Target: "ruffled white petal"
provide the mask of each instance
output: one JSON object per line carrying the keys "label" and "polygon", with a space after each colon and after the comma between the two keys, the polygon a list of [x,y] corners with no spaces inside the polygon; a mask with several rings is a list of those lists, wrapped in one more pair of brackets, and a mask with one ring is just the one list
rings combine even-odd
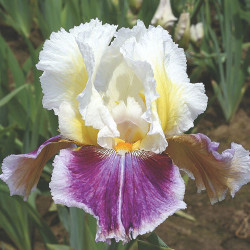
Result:
{"label": "ruffled white petal", "polygon": [[58,110],[61,103],[66,101],[76,103],[76,97],[84,88],[86,84],[88,78],[84,62],[74,36],[62,29],[56,33],[54,32],[51,34],[50,39],[46,41],[42,50],[39,56],[39,62],[37,65],[37,69],[44,71],[44,72],[40,79],[44,95],[43,99],[43,103],[44,107],[50,110],[53,109],[56,115],[58,114]]}
{"label": "ruffled white petal", "polygon": [[145,137],[147,133],[149,128],[149,125],[142,117],[143,112],[144,114],[145,106],[142,100],[138,98],[134,98],[130,96],[129,95],[126,102],[122,101],[112,109],[112,114],[118,126],[118,129],[120,133],[120,137],[127,142],[134,142],[140,140]]}
{"label": "ruffled white petal", "polygon": [[[147,30],[142,22],[137,22],[139,24],[132,29],[122,29],[117,32],[116,37],[110,47],[105,53],[102,59],[94,84],[99,93],[103,96],[104,103],[107,105],[112,114],[115,121],[119,124],[120,119],[116,111],[121,109],[127,105],[126,110],[127,111],[119,116],[123,116],[123,122],[127,121],[129,129],[132,127],[128,124],[132,123],[141,128],[141,131],[145,134],[145,129],[148,128],[145,136],[141,138],[141,149],[148,150],[157,153],[163,152],[167,145],[166,139],[161,127],[156,108],[154,107],[153,103],[159,96],[156,90],[156,84],[153,71],[151,65],[145,61],[135,60],[133,54],[137,45],[137,41]],[[128,101],[133,99],[135,106],[135,108],[129,108]],[[135,117],[135,113],[138,118],[132,121],[130,117]],[[121,134],[126,134],[126,130],[125,133],[118,129]],[[136,108],[136,103],[139,104],[140,108]],[[121,139],[126,140],[126,138],[121,138]]]}
{"label": "ruffled white petal", "polygon": [[121,136],[117,128],[117,125],[114,120],[110,113],[109,109],[105,106],[101,97],[99,93],[93,88],[92,89],[92,93],[90,102],[87,107],[87,109],[85,121],[87,126],[92,126],[97,129],[99,129],[99,131],[97,141],[100,146],[107,148],[112,148],[113,142],[113,138]]}
{"label": "ruffled white petal", "polygon": [[[146,107],[144,114],[141,117],[150,124],[150,129],[140,145],[142,149],[149,150],[158,153],[164,151],[167,146],[166,136],[181,134],[193,126],[193,122],[197,117],[201,113],[206,109],[207,101],[207,97],[204,93],[204,87],[202,83],[195,84],[191,84],[186,73],[186,59],[183,49],[180,49],[172,40],[168,32],[159,27],[146,29],[143,23],[139,21],[137,25],[131,29],[121,29],[116,33],[116,37],[110,47],[106,52],[101,62],[101,66],[96,76],[95,83],[96,89],[104,95],[115,85],[112,81],[119,65],[125,63],[132,71],[127,70],[127,74],[134,75],[138,78],[138,86],[142,85],[142,89],[140,93],[144,95]],[[138,88],[134,86],[136,94]]]}
{"label": "ruffled white petal", "polygon": [[136,49],[137,44],[136,44],[134,39],[129,39],[124,45],[121,50],[122,54],[123,54],[124,58],[130,67],[141,81],[144,87],[144,93],[146,105],[146,110],[142,117],[146,121],[150,124],[150,129],[146,137],[142,140],[141,144],[141,148],[145,150],[150,151],[157,153],[163,152],[167,146],[167,142],[161,126],[157,111],[156,104],[155,106],[155,101],[159,96],[156,90],[156,82],[154,78],[154,74],[150,64],[145,61],[136,60],[132,57],[134,57],[133,53]]}
{"label": "ruffled white petal", "polygon": [[[88,61],[88,65],[86,65],[87,70],[88,74],[88,81],[86,87],[82,93],[80,93],[77,99],[79,102],[79,110],[85,122],[86,126],[91,126],[94,128],[99,130],[97,141],[99,145],[103,147],[112,148],[112,141],[109,137],[119,137],[119,132],[115,123],[109,111],[103,102],[102,97],[96,90],[93,83],[95,78],[96,73],[99,67],[100,61],[112,38],[116,30],[117,26],[107,24],[103,25],[100,23],[87,32],[80,32],[77,38],[77,42],[81,51],[84,61]],[[106,140],[102,138],[109,138]]]}
{"label": "ruffled white petal", "polygon": [[[50,39],[45,42],[43,50],[40,54],[40,61],[37,65],[37,68],[44,71],[41,80],[44,95],[43,104],[45,108],[54,110],[55,114],[59,115],[59,120],[61,133],[67,138],[83,144],[87,144],[91,141],[96,145],[97,136],[95,132],[95,128],[100,129],[100,126],[96,126],[92,129],[84,126],[93,126],[88,117],[84,122],[79,112],[79,107],[85,106],[96,97],[94,92],[92,99],[92,80],[97,69],[100,60],[104,51],[110,43],[117,26],[106,24],[104,25],[97,19],[73,28],[68,33],[63,29],[56,33],[52,33]],[[83,92],[83,100],[79,103],[76,96]],[[91,113],[91,106],[96,105],[96,99],[89,107]],[[104,112],[106,117],[108,112]],[[91,140],[86,139],[91,136]],[[101,103],[98,107],[100,109]]]}
{"label": "ruffled white petal", "polygon": [[[172,40],[168,32],[160,27],[151,27],[145,32],[141,32],[141,36],[135,39],[130,38],[130,42],[126,41],[127,45],[126,48],[129,48],[128,43],[132,49],[126,49],[129,56],[133,61],[140,61],[149,64],[153,71],[153,76],[157,86],[151,83],[150,87],[157,90],[158,94],[155,94],[155,90],[151,91],[152,95],[151,99],[155,100],[156,96],[159,96],[156,101],[158,115],[165,135],[175,135],[183,133],[193,126],[193,122],[196,117],[206,109],[207,103],[207,97],[204,92],[203,84],[191,84],[186,73],[186,58],[183,49],[179,48]],[[149,68],[144,67],[139,69],[146,75]],[[138,25],[141,26],[140,22]]]}
{"label": "ruffled white petal", "polygon": [[139,20],[138,19],[137,24],[132,29],[124,28],[119,29],[115,34],[115,38],[113,42],[112,43],[112,47],[115,48],[120,49],[125,42],[129,39],[131,38],[135,38],[137,42],[147,31],[147,30],[143,22]]}
{"label": "ruffled white petal", "polygon": [[[179,90],[181,93],[181,97],[179,100],[179,104],[178,102],[179,107],[176,108],[177,112],[177,114],[176,125],[170,130],[165,130],[165,134],[168,136],[172,136],[180,134],[188,130],[194,126],[194,121],[198,116],[200,114],[204,112],[207,106],[207,101],[208,99],[205,93],[205,89],[203,83],[194,83],[196,84],[188,83],[182,83],[180,84],[176,84],[176,87],[180,89]],[[175,100],[178,101],[178,99]]]}
{"label": "ruffled white petal", "polygon": [[241,145],[234,143],[232,143],[230,148],[234,150],[234,154],[231,165],[231,170],[233,178],[229,178],[228,183],[230,187],[230,191],[233,198],[235,194],[237,192],[238,192],[241,187],[246,184],[250,182],[250,153],[249,151],[244,149]]}
{"label": "ruffled white petal", "polygon": [[89,76],[86,88],[78,97],[79,105],[79,109],[84,119],[86,119],[87,107],[91,99],[92,90],[93,86],[93,82],[101,59],[110,42],[113,37],[116,30],[117,26],[107,24],[103,25],[99,21],[98,25],[97,25],[87,32],[83,32],[79,34],[77,38],[77,42],[81,51],[84,61],[87,61],[88,63],[86,67],[88,72],[88,76]]}

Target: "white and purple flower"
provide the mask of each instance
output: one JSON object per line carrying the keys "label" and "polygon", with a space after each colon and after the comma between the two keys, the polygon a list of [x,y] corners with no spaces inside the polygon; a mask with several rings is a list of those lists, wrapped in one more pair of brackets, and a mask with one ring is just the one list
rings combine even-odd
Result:
{"label": "white and purple flower", "polygon": [[96,19],[72,29],[68,32],[62,29],[45,42],[37,68],[44,71],[41,80],[44,95],[43,102],[44,107],[58,114],[60,135],[47,140],[36,150],[31,153],[19,155],[11,155],[4,159],[0,178],[8,184],[11,194],[23,195],[26,199],[38,183],[43,167],[50,158],[60,151],[53,164],[54,168],[50,185],[52,196],[56,203],[82,208],[97,218],[98,226],[96,241],[108,241],[112,238],[126,242],[152,230],[167,218],[178,210],[187,207],[183,200],[185,186],[178,168],[187,172],[196,182],[198,191],[206,189],[211,203],[223,200],[227,191],[233,196],[242,186],[250,181],[250,161],[249,152],[240,145],[232,143],[232,147],[221,154],[217,153],[218,145],[203,134],[182,134],[192,127],[197,116],[205,111],[207,104],[207,97],[202,83],[191,84],[186,73],[186,60],[184,51],[173,42],[168,32],[160,27],[150,27],[146,29],[143,23],[139,21],[132,29],[123,28],[117,31],[117,26],[102,23]]}

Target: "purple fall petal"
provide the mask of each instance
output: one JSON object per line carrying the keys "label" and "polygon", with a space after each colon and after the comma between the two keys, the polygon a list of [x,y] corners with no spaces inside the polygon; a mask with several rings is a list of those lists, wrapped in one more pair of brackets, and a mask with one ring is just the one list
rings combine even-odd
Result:
{"label": "purple fall petal", "polygon": [[68,141],[62,140],[61,136],[59,135],[49,139],[43,143],[40,147],[32,152],[25,154],[15,155],[11,155],[7,157],[3,160],[2,167],[2,173],[0,177],[9,187],[11,196],[15,194],[24,196],[25,199],[27,199],[30,193],[35,189],[38,182],[44,166],[48,160],[62,149],[71,147],[72,143]]}
{"label": "purple fall petal", "polygon": [[54,169],[50,186],[53,198],[56,203],[82,208],[93,215],[97,218],[99,227],[96,237],[96,241],[108,241],[112,238],[126,242],[138,236],[138,234],[143,234],[151,231],[168,217],[178,210],[187,207],[183,201],[184,191],[185,187],[177,167],[173,165],[171,159],[165,154],[160,155],[143,151],[136,151],[122,155],[117,154],[114,150],[102,149],[92,146],[85,146],[78,150],[62,150],[59,156],[56,157],[54,163]]}
{"label": "purple fall petal", "polygon": [[212,204],[216,202],[224,199],[227,191],[229,189],[232,196],[245,184],[250,181],[250,160],[249,151],[245,150],[241,145],[234,143],[231,144],[231,149],[224,150],[221,154],[217,152],[219,144],[211,141],[208,137],[202,134],[196,134],[194,135],[182,135],[168,138],[168,146],[166,151],[176,165],[188,173],[191,178],[195,178],[196,184],[199,191],[206,189],[209,197]]}

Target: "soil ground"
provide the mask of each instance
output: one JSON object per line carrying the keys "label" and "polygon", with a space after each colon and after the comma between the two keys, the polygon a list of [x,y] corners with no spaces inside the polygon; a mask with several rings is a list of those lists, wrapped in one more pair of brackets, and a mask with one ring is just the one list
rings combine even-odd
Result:
{"label": "soil ground", "polygon": [[[169,218],[155,230],[163,240],[172,248],[179,250],[223,250],[227,249],[234,250],[246,250],[250,249],[250,184],[244,186],[236,195],[234,199],[228,196],[225,200],[212,206],[209,201],[206,192],[197,194],[196,187],[193,181],[189,180],[186,188],[185,201],[187,205],[186,213],[191,215],[195,218],[195,222],[176,215]],[[206,134],[213,140],[221,143],[221,151],[229,147],[231,142],[241,143],[246,149],[250,149],[250,98],[250,87],[247,91],[238,111],[232,121],[228,125],[224,120],[218,104],[214,103],[199,123],[195,132],[200,132]],[[52,201],[49,197],[40,196],[37,201],[38,209],[43,217],[51,227],[61,244],[68,235],[60,222],[55,212],[48,211]],[[13,30],[6,26],[0,24],[2,34],[6,39],[17,57],[18,61],[22,64],[28,56],[28,51],[23,41]],[[37,46],[41,43],[41,38],[38,33],[34,30],[33,43]],[[36,241],[34,249],[39,250],[44,248],[40,238],[36,235]],[[6,241],[6,236],[1,230],[0,239]]]}

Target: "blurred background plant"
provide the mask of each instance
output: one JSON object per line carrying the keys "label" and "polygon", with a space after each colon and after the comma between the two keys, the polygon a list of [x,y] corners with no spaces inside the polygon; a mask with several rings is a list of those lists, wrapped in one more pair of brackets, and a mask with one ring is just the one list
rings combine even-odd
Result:
{"label": "blurred background plant", "polygon": [[[39,79],[40,73],[35,67],[44,40],[48,38],[53,31],[57,31],[62,27],[67,30],[76,25],[88,21],[92,18],[98,18],[105,22],[117,24],[121,27],[132,27],[138,19],[144,20],[145,25],[161,25],[171,33],[176,43],[185,49],[188,59],[189,71],[192,82],[204,81],[214,103],[217,98],[226,121],[230,121],[236,112],[246,90],[246,78],[249,78],[250,68],[249,63],[250,55],[249,44],[250,0],[177,0],[173,1],[167,0],[0,0],[0,26],[1,30],[0,39],[0,161],[9,154],[28,152],[32,150],[48,138],[57,134],[57,119],[53,113],[42,108],[42,93]],[[3,249],[9,249],[13,246],[19,249],[34,249],[36,237],[34,233],[39,233],[45,248],[51,250],[62,249],[119,249],[141,250],[150,249],[169,249],[155,233],[138,239],[125,246],[114,242],[109,246],[103,243],[95,243],[96,222],[94,218],[75,208],[68,208],[51,204],[50,209],[60,220],[68,234],[60,244],[52,231],[45,222],[38,210],[36,199],[37,195],[49,197],[49,189],[48,184],[51,174],[51,162],[45,168],[38,186],[38,190],[32,194],[27,203],[23,202],[20,197],[9,197],[9,191],[4,183],[0,182],[0,226],[6,237],[0,237],[0,241]],[[10,41],[13,35],[16,39],[16,43],[22,46],[23,54],[14,49]],[[182,217],[193,220],[194,218],[182,213],[178,213]]]}

